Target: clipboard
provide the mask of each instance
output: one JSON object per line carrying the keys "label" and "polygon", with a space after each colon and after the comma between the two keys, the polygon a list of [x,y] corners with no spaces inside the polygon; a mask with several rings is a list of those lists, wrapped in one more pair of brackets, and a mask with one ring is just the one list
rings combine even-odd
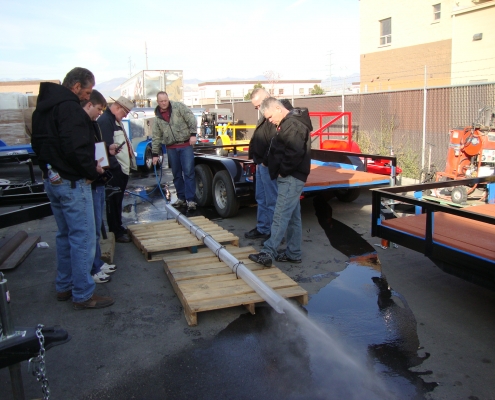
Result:
{"label": "clipboard", "polygon": [[109,158],[105,142],[96,142],[95,145],[95,160],[104,159],[100,162],[101,168],[106,169],[110,167],[109,162]]}

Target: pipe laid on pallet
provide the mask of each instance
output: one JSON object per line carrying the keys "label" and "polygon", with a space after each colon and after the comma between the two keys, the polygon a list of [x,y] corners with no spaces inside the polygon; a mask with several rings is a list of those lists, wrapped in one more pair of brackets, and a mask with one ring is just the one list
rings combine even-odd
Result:
{"label": "pipe laid on pallet", "polygon": [[237,276],[241,278],[276,311],[279,313],[284,313],[284,309],[283,305],[286,300],[259,278],[240,261],[226,250],[227,249],[216,241],[206,232],[193,223],[183,214],[178,211],[169,204],[164,205],[168,214],[169,212],[178,222],[184,226],[208,247],[219,259],[227,264]]}

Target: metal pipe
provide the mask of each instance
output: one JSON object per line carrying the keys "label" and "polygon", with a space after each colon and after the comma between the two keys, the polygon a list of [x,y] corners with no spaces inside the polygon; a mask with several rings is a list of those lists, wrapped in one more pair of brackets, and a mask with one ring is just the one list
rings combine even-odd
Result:
{"label": "metal pipe", "polygon": [[0,319],[1,319],[3,335],[7,338],[15,334],[15,331],[12,317],[10,307],[10,294],[8,290],[7,281],[8,280],[4,279],[4,274],[0,272]]}
{"label": "metal pipe", "polygon": [[209,234],[194,224],[184,215],[167,203],[165,206],[167,212],[175,218],[178,222],[184,226],[208,247],[221,261],[225,262],[234,273],[243,280],[272,307],[279,313],[284,313],[284,309],[285,299],[260,279],[241,262],[226,250],[224,246],[215,241]]}

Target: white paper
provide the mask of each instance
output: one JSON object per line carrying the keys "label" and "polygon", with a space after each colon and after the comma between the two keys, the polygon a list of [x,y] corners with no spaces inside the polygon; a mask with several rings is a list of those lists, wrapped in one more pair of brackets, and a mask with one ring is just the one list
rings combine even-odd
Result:
{"label": "white paper", "polygon": [[103,159],[100,163],[101,167],[104,168],[108,168],[109,164],[108,155],[105,142],[96,142],[95,145],[95,160],[100,160],[102,157]]}

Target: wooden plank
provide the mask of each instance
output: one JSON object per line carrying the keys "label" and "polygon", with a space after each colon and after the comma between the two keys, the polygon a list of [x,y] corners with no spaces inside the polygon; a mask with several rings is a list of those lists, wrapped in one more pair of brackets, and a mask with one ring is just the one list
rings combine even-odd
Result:
{"label": "wooden plank", "polygon": [[40,236],[28,236],[25,240],[21,242],[17,248],[8,256],[0,266],[0,270],[5,270],[14,268],[20,264],[21,264],[23,260],[27,257],[37,244],[40,240]]}
{"label": "wooden plank", "polygon": [[[207,300],[203,300],[199,302],[190,302],[189,305],[190,309],[197,313],[207,311],[244,305],[245,304],[260,303],[266,301],[254,291],[241,296],[233,297],[226,297]],[[283,288],[276,291],[284,298],[295,298],[303,305],[307,304],[307,292],[303,289],[299,287],[292,287],[288,288]],[[303,300],[306,295],[306,301]]]}
{"label": "wooden plank", "polygon": [[[227,251],[234,255],[237,252],[243,252],[252,251],[250,252],[256,251],[253,247],[243,247],[241,248],[236,246],[230,245],[226,245],[225,248]],[[169,263],[177,260],[181,261],[184,260],[183,256],[187,254],[183,251],[178,251],[175,253],[171,253],[167,255],[165,262]],[[198,249],[198,253],[193,255],[189,255],[188,259],[203,258],[205,253],[214,254],[209,248],[201,248],[203,249]]]}
{"label": "wooden plank", "polygon": [[[215,256],[208,256],[202,255],[203,258],[199,258],[184,260],[168,261],[168,257],[164,258],[166,261],[169,268],[176,268],[199,265],[208,264],[212,264],[222,262]],[[248,256],[253,252],[251,250],[251,253],[247,252],[243,253],[232,253],[236,258],[244,264],[253,263],[253,261],[249,260]]]}

